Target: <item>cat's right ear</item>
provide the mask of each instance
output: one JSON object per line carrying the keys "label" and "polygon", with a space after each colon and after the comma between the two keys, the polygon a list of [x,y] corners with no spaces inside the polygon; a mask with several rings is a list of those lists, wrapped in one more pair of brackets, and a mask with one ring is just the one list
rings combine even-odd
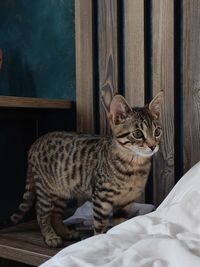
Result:
{"label": "cat's right ear", "polygon": [[110,106],[109,119],[112,124],[117,125],[122,123],[129,117],[132,112],[132,110],[131,108],[123,96],[119,95],[115,95],[112,100]]}

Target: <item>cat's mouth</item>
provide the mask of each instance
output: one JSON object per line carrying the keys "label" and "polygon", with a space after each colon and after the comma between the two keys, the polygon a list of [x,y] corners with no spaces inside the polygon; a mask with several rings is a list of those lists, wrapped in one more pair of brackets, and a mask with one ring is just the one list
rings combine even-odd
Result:
{"label": "cat's mouth", "polygon": [[145,157],[149,157],[153,156],[158,150],[159,148],[158,144],[154,149],[153,152],[150,148],[146,148],[134,147],[129,148],[133,153],[139,156]]}

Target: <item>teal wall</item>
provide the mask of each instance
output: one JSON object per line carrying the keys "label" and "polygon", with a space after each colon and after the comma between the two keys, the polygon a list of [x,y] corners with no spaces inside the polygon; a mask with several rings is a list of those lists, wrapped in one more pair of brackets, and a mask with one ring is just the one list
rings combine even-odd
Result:
{"label": "teal wall", "polygon": [[27,96],[34,97],[57,98],[75,100],[75,37],[74,14],[74,0],[0,0],[0,49],[3,49],[4,57],[3,67],[0,73],[0,95]]}

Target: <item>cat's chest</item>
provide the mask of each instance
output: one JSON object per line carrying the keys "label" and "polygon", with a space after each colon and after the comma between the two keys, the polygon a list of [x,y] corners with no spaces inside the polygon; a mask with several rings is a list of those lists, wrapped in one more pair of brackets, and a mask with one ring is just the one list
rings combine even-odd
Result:
{"label": "cat's chest", "polygon": [[118,192],[113,198],[116,205],[122,205],[131,201],[133,201],[137,198],[141,196],[144,191],[147,181],[149,172],[149,168],[144,168],[146,169],[140,168],[142,169],[133,169],[132,171],[132,175],[130,175],[127,179],[127,177],[123,180],[122,178],[121,182],[116,176],[116,185]]}
{"label": "cat's chest", "polygon": [[139,178],[137,177],[136,177],[132,179],[124,185],[119,188],[119,194],[115,196],[114,197],[114,201],[115,205],[123,205],[127,203],[132,202],[136,199],[141,196],[144,191],[148,177],[146,176],[144,176]]}
{"label": "cat's chest", "polygon": [[128,178],[130,179],[126,179],[123,183],[123,181],[119,184],[118,185],[119,190],[123,193],[129,193],[127,192],[133,193],[131,192],[139,191],[143,190],[146,185],[146,184],[148,177],[148,173],[146,172],[142,175],[133,175]]}
{"label": "cat's chest", "polygon": [[119,178],[119,179],[123,180],[123,176],[125,180],[134,180],[136,176],[137,177],[141,177],[146,176],[149,172],[151,163],[150,159],[145,158],[137,156],[132,157],[124,155],[116,155],[115,157],[111,157],[113,158],[107,162],[110,172],[111,176],[114,175],[114,176]]}

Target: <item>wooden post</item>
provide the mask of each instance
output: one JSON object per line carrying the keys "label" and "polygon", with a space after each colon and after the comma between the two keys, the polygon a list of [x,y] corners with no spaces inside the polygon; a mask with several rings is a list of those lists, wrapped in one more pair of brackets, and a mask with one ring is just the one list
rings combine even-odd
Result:
{"label": "wooden post", "polygon": [[94,99],[94,93],[93,82],[94,78],[93,67],[93,19],[92,0],[75,0],[75,18],[76,40],[76,96],[77,118],[77,131],[82,132],[94,133],[95,129]]}
{"label": "wooden post", "polygon": [[130,104],[133,106],[143,106],[145,97],[144,64],[144,0],[125,0],[124,3],[124,52],[125,60],[124,64],[125,74],[125,96]]}
{"label": "wooden post", "polygon": [[[113,94],[118,91],[118,31],[118,15],[117,17],[118,11],[117,0],[98,0],[98,22],[99,22],[98,26],[99,36],[99,85],[100,95],[102,89],[109,87],[113,93]],[[105,115],[104,108],[100,102],[100,130],[101,134],[105,134],[109,132],[110,127],[107,122],[106,113]]]}
{"label": "wooden post", "polygon": [[185,172],[200,160],[200,95],[200,37],[199,33],[200,21],[200,1],[196,0],[183,0],[183,95],[184,137],[184,170]]}
{"label": "wooden post", "polygon": [[153,29],[152,31],[153,37],[152,36],[153,41],[152,45],[153,51],[152,67],[153,79],[153,96],[161,90],[164,90],[164,95],[161,118],[163,130],[162,144],[161,145],[160,152],[158,152],[154,161],[154,202],[157,206],[164,199],[174,185],[174,0],[161,0],[163,1],[152,0],[152,7]]}

